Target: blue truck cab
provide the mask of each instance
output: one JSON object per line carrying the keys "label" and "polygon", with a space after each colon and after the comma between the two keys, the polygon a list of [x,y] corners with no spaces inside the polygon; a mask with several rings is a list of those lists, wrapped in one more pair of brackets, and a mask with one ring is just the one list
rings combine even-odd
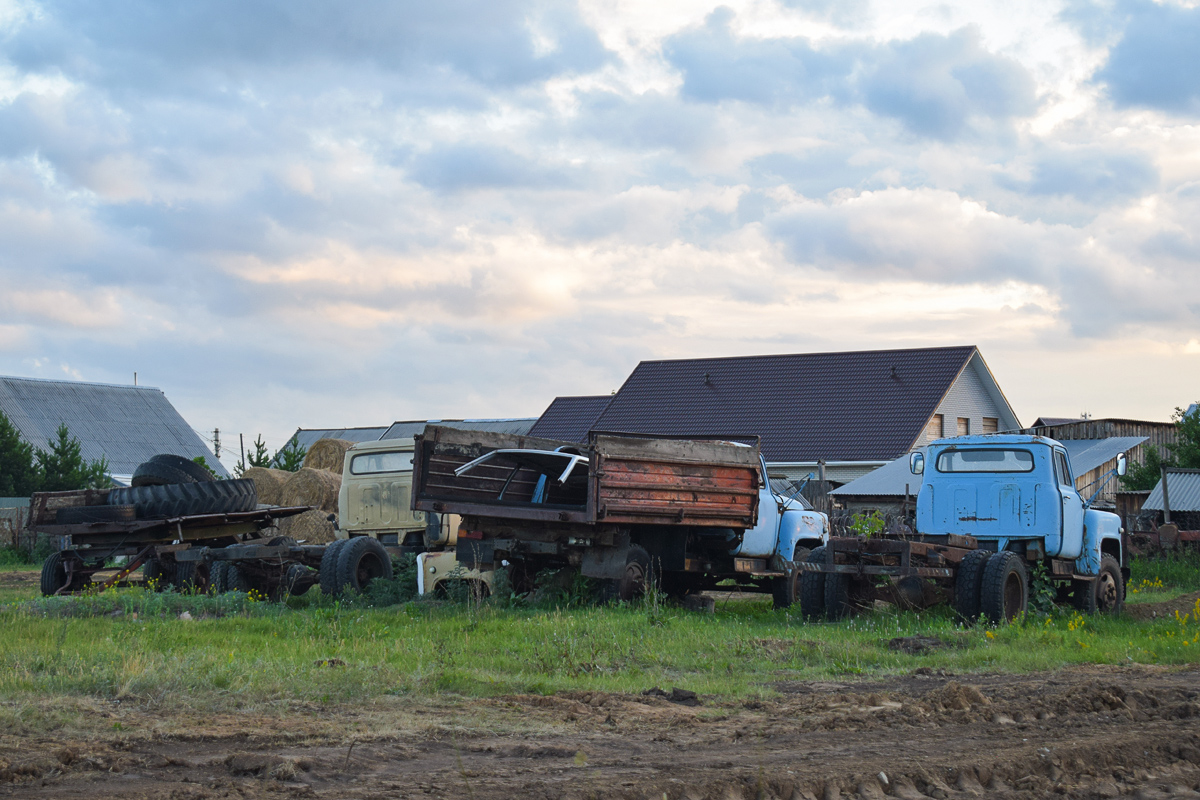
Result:
{"label": "blue truck cab", "polygon": [[[910,471],[923,476],[916,507],[916,529],[922,536],[973,536],[982,550],[1016,553],[1027,566],[1042,563],[1052,581],[1071,582],[1078,606],[1091,611],[1119,611],[1128,577],[1128,564],[1118,515],[1092,508],[1076,489],[1068,452],[1062,444],[1046,437],[1017,434],[993,434],[940,439],[928,446],[927,452],[910,455]],[[1125,472],[1124,455],[1107,478]]]}

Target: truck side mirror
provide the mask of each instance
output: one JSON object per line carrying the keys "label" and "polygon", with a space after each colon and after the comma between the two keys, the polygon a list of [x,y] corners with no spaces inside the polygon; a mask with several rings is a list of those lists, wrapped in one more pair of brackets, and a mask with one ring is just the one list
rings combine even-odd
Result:
{"label": "truck side mirror", "polygon": [[1118,455],[1116,466],[1116,474],[1119,476],[1125,476],[1127,471],[1127,459],[1126,454],[1123,453]]}
{"label": "truck side mirror", "polygon": [[923,474],[924,468],[924,457],[922,453],[918,452],[910,453],[910,471],[915,475]]}

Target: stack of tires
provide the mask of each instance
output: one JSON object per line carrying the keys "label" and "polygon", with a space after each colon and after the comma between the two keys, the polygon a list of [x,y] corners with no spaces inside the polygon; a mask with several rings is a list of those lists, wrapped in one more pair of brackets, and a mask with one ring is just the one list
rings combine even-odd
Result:
{"label": "stack of tires", "polygon": [[[157,519],[253,511],[257,506],[257,496],[254,482],[250,480],[216,480],[205,467],[184,457],[171,454],[160,454],[137,466],[130,487],[110,490],[108,501],[110,507],[128,509],[127,514],[138,519]],[[211,583],[210,567],[203,562],[150,559],[143,568],[143,574],[148,583],[159,588],[173,587],[181,591],[207,591]]]}

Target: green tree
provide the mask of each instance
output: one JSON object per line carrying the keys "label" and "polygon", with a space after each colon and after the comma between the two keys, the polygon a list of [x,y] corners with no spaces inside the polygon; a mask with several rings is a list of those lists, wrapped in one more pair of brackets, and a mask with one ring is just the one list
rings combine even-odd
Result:
{"label": "green tree", "polygon": [[284,447],[277,451],[272,459],[271,466],[284,470],[294,472],[300,469],[303,465],[307,450],[300,445],[297,439],[293,436]]}
{"label": "green tree", "polygon": [[212,467],[208,463],[205,456],[197,456],[192,459],[192,461],[205,469],[213,479],[220,479],[220,477]]}
{"label": "green tree", "polygon": [[1126,475],[1120,478],[1121,483],[1124,489],[1132,491],[1148,490],[1153,489],[1160,479],[1162,466],[1173,466],[1173,461],[1169,458],[1164,461],[1161,453],[1157,447],[1151,445],[1146,448],[1143,463],[1130,463]]}
{"label": "green tree", "polygon": [[1176,407],[1173,417],[1178,433],[1176,443],[1168,446],[1171,452],[1176,465],[1183,468],[1200,468],[1200,401],[1193,406],[1192,414],[1183,409]]}
{"label": "green tree", "polygon": [[254,449],[247,457],[248,467],[257,467],[266,468],[271,466],[272,459],[270,455],[266,444],[260,433],[252,445]]}
{"label": "green tree", "polygon": [[108,472],[108,465],[105,458],[90,462],[83,460],[80,440],[71,436],[65,423],[59,425],[55,438],[49,442],[50,450],[36,449],[35,454],[39,476],[39,491],[64,491],[93,488],[101,488],[111,484]]}
{"label": "green tree", "polygon": [[0,412],[0,497],[25,497],[37,490],[38,474],[34,458],[34,451],[32,446],[22,440],[19,433],[7,416]]}

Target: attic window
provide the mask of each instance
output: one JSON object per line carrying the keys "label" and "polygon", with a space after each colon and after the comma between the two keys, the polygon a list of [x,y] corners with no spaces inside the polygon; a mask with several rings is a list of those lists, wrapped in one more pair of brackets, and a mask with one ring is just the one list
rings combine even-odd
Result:
{"label": "attic window", "polygon": [[944,416],[941,414],[935,414],[927,424],[925,431],[925,437],[927,441],[931,441],[944,437]]}
{"label": "attic window", "polygon": [[986,434],[989,433],[998,433],[998,418],[984,417],[982,419],[982,433]]}
{"label": "attic window", "polygon": [[970,435],[970,418],[957,418],[957,435],[961,436]]}

